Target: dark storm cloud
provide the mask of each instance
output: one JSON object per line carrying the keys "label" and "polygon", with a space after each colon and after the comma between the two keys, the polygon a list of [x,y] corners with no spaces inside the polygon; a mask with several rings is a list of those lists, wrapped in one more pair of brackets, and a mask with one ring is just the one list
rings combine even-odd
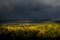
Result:
{"label": "dark storm cloud", "polygon": [[[40,20],[44,19],[42,20],[46,19],[50,19],[48,20],[52,19],[50,20],[57,18],[59,18],[60,16],[59,17],[60,13],[59,15],[60,11],[59,12],[57,11],[60,4],[60,1],[58,0],[0,0],[0,11],[1,9],[0,16],[0,20]],[[56,11],[56,9],[57,9],[57,10]],[[57,13],[57,14],[56,15],[56,13]]]}

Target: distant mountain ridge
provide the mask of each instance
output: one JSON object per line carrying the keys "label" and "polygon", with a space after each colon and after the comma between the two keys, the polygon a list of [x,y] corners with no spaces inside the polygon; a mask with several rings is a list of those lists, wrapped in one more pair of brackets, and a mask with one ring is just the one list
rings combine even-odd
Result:
{"label": "distant mountain ridge", "polygon": [[51,20],[3,20],[1,21],[0,22],[0,23],[11,22],[40,22],[49,21]]}
{"label": "distant mountain ridge", "polygon": [[3,20],[1,21],[0,22],[1,23],[60,23],[60,19],[59,21],[55,20],[51,21],[52,20]]}

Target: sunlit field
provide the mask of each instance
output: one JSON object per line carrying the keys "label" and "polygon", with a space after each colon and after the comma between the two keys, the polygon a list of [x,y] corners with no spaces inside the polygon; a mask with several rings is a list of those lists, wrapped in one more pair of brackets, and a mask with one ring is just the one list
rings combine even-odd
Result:
{"label": "sunlit field", "polygon": [[60,24],[58,23],[21,23],[23,24],[19,23],[21,24],[13,23],[12,24],[10,23],[6,24],[1,24],[0,27],[0,36],[5,35],[5,36],[10,35],[13,39],[14,37],[14,39],[19,37],[22,38],[36,38],[34,37],[39,38],[53,38],[60,37]]}

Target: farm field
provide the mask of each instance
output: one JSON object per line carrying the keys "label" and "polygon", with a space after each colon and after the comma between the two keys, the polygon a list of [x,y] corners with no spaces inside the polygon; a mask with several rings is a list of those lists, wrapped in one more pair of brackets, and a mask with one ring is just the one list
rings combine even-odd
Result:
{"label": "farm field", "polygon": [[0,36],[5,35],[6,37],[8,33],[12,38],[22,37],[23,38],[36,38],[34,37],[39,38],[53,38],[60,37],[60,24],[58,23],[38,23],[34,24],[33,22],[33,24],[29,23],[25,23],[21,24],[7,24],[9,25],[5,24],[0,25]]}

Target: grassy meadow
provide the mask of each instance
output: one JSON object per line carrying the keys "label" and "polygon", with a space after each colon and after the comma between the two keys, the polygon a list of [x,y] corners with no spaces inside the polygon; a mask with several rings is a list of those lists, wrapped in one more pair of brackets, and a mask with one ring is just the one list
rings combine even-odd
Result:
{"label": "grassy meadow", "polygon": [[26,38],[24,39],[29,38],[53,38],[60,37],[60,24],[58,23],[24,23],[20,24],[22,23],[18,24],[17,23],[15,24],[14,23],[10,24],[6,25],[8,24],[1,24],[0,27],[0,37],[6,37],[6,36],[10,38],[10,37],[15,39],[16,38],[20,37],[21,38]]}

